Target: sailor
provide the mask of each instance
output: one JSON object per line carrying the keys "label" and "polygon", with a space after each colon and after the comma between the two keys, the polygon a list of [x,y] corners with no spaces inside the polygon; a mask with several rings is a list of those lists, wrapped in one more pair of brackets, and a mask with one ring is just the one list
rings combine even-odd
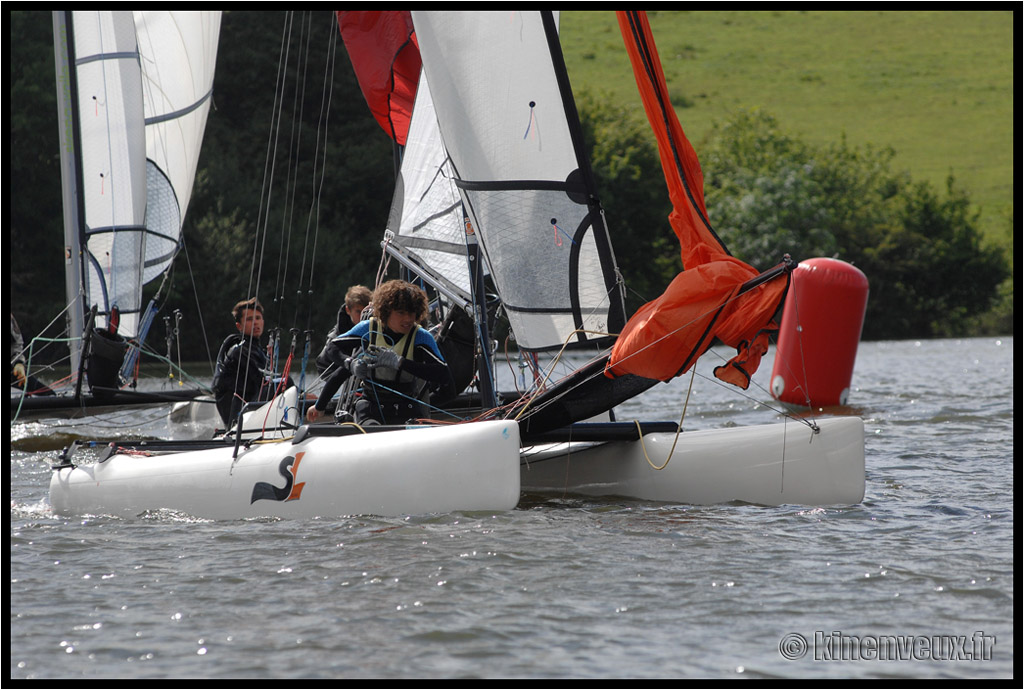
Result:
{"label": "sailor", "polygon": [[425,401],[433,390],[451,385],[451,375],[433,336],[419,325],[428,312],[427,296],[422,289],[403,280],[392,280],[381,285],[373,294],[373,316],[355,325],[352,329],[331,341],[326,349],[326,355],[331,365],[326,383],[315,405],[307,411],[307,421],[314,422],[318,420],[341,385],[354,376],[358,380],[351,411],[359,425],[398,424],[427,415]]}
{"label": "sailor", "polygon": [[[238,332],[230,335],[224,340],[219,351],[213,381],[213,387],[217,408],[226,427],[230,428],[237,418],[239,411],[248,402],[271,400],[275,392],[275,384],[267,353],[260,341],[264,328],[263,307],[256,298],[236,303],[232,311]],[[289,386],[293,384],[289,379],[285,385]]]}
{"label": "sailor", "polygon": [[54,391],[26,371],[27,361],[25,355],[24,341],[19,326],[12,312],[10,316],[11,327],[11,368],[10,385],[22,389],[28,394],[49,395],[55,395]]}
{"label": "sailor", "polygon": [[330,362],[327,355],[327,348],[330,342],[339,335],[347,333],[352,327],[363,320],[363,314],[369,307],[372,297],[370,289],[362,285],[354,285],[347,290],[344,301],[338,311],[336,324],[329,330],[324,347],[316,360],[317,368],[321,374],[325,373],[330,366]]}

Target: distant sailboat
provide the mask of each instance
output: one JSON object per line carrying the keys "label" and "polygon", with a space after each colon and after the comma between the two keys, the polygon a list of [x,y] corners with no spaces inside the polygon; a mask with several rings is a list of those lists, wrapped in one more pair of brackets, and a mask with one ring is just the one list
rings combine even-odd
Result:
{"label": "distant sailboat", "polygon": [[[192,398],[204,391],[197,389],[156,392],[120,391],[122,382],[133,380],[135,362],[156,311],[155,303],[143,304],[142,286],[165,273],[181,245],[181,230],[191,194],[211,97],[221,12],[54,11],[54,28],[65,232],[65,274],[70,367],[75,389],[59,396],[12,398],[12,407],[19,412],[111,405],[117,406]],[[86,371],[92,395],[82,391]],[[92,366],[85,365],[88,354],[94,357]]]}

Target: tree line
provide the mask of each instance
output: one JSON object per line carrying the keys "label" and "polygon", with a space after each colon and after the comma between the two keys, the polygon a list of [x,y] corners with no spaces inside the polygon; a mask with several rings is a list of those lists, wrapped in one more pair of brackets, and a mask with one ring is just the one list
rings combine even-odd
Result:
{"label": "tree line", "polygon": [[[318,351],[349,284],[374,284],[381,258],[380,244],[396,179],[392,142],[369,115],[331,13],[245,12],[224,12],[213,99],[195,188],[184,227],[185,243],[162,294],[164,312],[181,311],[181,359],[211,361],[222,338],[233,330],[229,311],[235,302],[256,294],[263,302],[269,324],[282,328],[285,347],[295,339],[300,351],[308,330]],[[867,275],[871,289],[863,337],[877,339],[1012,332],[1012,280],[1004,251],[983,244],[968,197],[952,181],[941,193],[891,168],[892,150],[852,148],[844,141],[819,149],[788,135],[769,114],[742,111],[716,128],[707,142],[695,142],[703,166],[709,219],[734,254],[758,268],[768,268],[789,252],[796,260],[829,255],[854,263]],[[11,12],[11,197],[10,264],[12,308],[27,336],[36,334],[64,309],[62,223],[51,20],[49,12]],[[578,88],[579,110],[632,310],[657,295],[680,269],[678,245],[667,223],[669,205],[655,145],[645,120],[599,93]],[[159,321],[149,347],[163,351]]]}

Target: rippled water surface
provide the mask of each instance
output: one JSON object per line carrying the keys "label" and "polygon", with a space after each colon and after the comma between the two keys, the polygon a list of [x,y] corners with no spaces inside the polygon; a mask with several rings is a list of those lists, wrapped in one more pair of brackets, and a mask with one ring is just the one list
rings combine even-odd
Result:
{"label": "rippled water surface", "polygon": [[[848,407],[829,412],[863,416],[867,434],[867,489],[863,504],[820,508],[738,505],[696,506],[526,495],[517,510],[504,513],[460,513],[399,518],[348,517],[303,521],[202,522],[186,515],[151,513],[132,519],[54,517],[48,507],[49,466],[59,454],[36,440],[54,429],[22,422],[11,426],[9,551],[10,673],[13,678],[455,678],[870,677],[993,678],[1012,676],[1015,649],[1013,492],[1014,340],[1009,338],[863,343],[860,349]],[[769,395],[752,389],[743,397],[697,375],[683,426],[693,429],[776,422]],[[618,408],[618,418],[678,419],[690,382],[687,376]],[[911,645],[885,659],[874,642]],[[772,368],[770,356],[754,380],[765,388]],[[102,437],[112,431],[97,420],[97,428],[72,431]]]}

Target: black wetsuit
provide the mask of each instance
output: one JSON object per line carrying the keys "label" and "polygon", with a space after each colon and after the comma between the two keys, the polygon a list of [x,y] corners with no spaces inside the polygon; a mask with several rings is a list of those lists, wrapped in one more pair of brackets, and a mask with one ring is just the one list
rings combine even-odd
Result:
{"label": "black wetsuit", "polygon": [[234,423],[241,408],[245,403],[272,399],[274,391],[273,383],[268,379],[270,373],[267,353],[258,340],[238,334],[232,334],[225,339],[219,351],[213,383],[217,407],[223,421],[228,428]]}

